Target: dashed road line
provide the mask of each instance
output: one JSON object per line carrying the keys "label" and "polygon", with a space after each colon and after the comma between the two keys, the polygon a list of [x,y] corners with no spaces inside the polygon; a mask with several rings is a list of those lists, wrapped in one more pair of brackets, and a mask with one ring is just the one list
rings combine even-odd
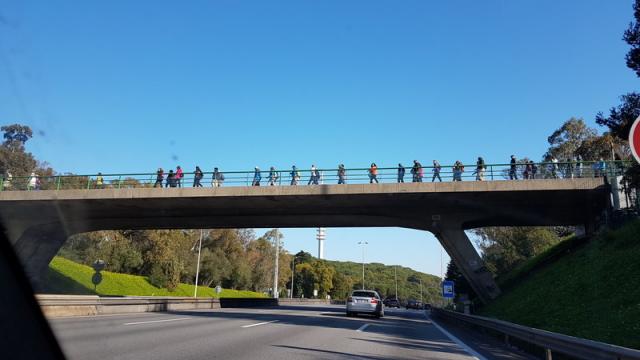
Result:
{"label": "dashed road line", "polygon": [[363,325],[355,331],[360,332],[361,332],[365,330],[370,324],[369,325],[368,323]]}
{"label": "dashed road line", "polygon": [[279,321],[278,320],[274,320],[272,321],[257,323],[248,325],[240,326],[243,328],[249,328],[262,325],[274,323]]}
{"label": "dashed road line", "polygon": [[188,320],[193,318],[175,318],[173,319],[168,319],[160,320],[148,321],[136,322],[124,323],[123,325],[127,326],[128,325],[132,325],[147,324],[151,323],[170,322],[175,321]]}

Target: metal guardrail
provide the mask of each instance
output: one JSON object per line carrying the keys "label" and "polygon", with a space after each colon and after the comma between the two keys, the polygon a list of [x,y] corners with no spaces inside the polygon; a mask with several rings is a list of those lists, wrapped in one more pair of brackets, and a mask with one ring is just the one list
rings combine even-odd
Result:
{"label": "metal guardrail", "polygon": [[[356,168],[344,169],[344,183],[350,184],[410,182],[453,181],[475,180],[479,181],[508,180],[514,177],[518,180],[584,178],[622,175],[633,162],[629,161],[581,161],[583,162],[534,163],[536,171],[524,163],[517,163],[514,172],[510,164],[485,164],[481,172],[475,164],[461,168],[451,165],[442,165],[439,171],[433,166],[421,166],[421,175],[413,175],[411,166],[405,167],[405,176],[400,180],[397,167],[378,167],[374,180],[369,168]],[[47,176],[0,177],[0,191],[17,190],[47,190],[124,188],[181,187],[256,186],[256,172],[256,171],[223,171],[224,180],[217,180],[213,172],[202,172],[202,178],[197,182],[194,172],[185,172],[180,181],[167,181],[168,172],[164,172],[162,180],[158,182],[158,173],[95,174],[81,175],[72,174]],[[338,169],[319,168],[314,171],[310,170],[273,170],[259,171],[260,177],[257,184],[261,186],[280,186],[303,185],[338,184],[341,178],[338,173]]]}
{"label": "metal guardrail", "polygon": [[468,315],[441,309],[434,308],[431,313],[438,318],[446,320],[453,320],[459,323],[464,323],[496,331],[505,335],[505,341],[508,341],[509,336],[540,347],[544,349],[547,360],[551,360],[554,352],[568,356],[572,358],[591,360],[635,360],[640,359],[640,351],[632,349],[591,340],[584,339],[528,327],[507,322],[474,315]]}

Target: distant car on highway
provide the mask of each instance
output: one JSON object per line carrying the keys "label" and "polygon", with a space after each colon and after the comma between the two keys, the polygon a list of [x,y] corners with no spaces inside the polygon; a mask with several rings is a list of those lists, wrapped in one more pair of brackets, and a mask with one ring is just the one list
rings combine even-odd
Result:
{"label": "distant car on highway", "polygon": [[406,305],[406,309],[423,309],[423,305],[422,302],[415,300],[409,300]]}
{"label": "distant car on highway", "polygon": [[385,306],[391,308],[391,307],[400,308],[401,306],[399,300],[395,298],[386,298],[383,303],[384,303]]}
{"label": "distant car on highway", "polygon": [[379,294],[373,290],[354,290],[347,299],[346,306],[346,316],[354,316],[360,313],[372,314],[379,318],[384,316],[384,305]]}

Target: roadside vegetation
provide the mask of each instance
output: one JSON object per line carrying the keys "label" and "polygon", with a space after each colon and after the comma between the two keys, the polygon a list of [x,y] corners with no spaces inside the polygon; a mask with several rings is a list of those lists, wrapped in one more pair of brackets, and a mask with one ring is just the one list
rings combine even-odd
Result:
{"label": "roadside vegetation", "polygon": [[[480,310],[480,315],[494,317],[524,325],[584,338],[640,349],[640,337],[634,335],[640,333],[640,254],[640,221],[636,220],[616,230],[605,231],[579,247],[570,240],[560,243],[546,252],[530,260],[514,272],[514,276],[508,278],[510,285],[500,297]],[[560,257],[552,255],[562,253]]]}
{"label": "roadside vegetation", "polygon": [[[91,281],[94,271],[91,267],[77,263],[61,257],[55,257],[49,266],[49,271],[47,276],[45,293],[60,294],[92,295],[109,296],[178,296],[189,297],[194,295],[194,285],[179,283],[176,288],[171,291],[165,288],[156,287],[150,283],[148,277],[126,274],[115,273],[107,271],[102,272],[103,280],[95,289]],[[198,286],[198,297],[221,298],[254,298],[265,297],[265,295],[258,292],[223,289],[220,294],[216,294],[215,289],[204,286]]]}

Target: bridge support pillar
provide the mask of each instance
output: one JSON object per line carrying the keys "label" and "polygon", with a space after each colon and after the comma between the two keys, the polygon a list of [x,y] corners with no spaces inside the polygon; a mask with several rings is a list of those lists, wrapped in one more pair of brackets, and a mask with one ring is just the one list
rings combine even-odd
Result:
{"label": "bridge support pillar", "polygon": [[482,302],[486,303],[495,298],[500,294],[500,290],[493,278],[492,274],[486,267],[483,261],[462,228],[453,226],[442,227],[434,224],[434,233],[451,258],[467,280]]}
{"label": "bridge support pillar", "polygon": [[14,248],[18,256],[22,263],[23,268],[33,287],[36,292],[42,289],[42,282],[45,278],[48,269],[48,265],[67,239],[68,235],[61,223],[53,223],[55,224],[40,225],[31,227],[24,231],[14,244]]}

